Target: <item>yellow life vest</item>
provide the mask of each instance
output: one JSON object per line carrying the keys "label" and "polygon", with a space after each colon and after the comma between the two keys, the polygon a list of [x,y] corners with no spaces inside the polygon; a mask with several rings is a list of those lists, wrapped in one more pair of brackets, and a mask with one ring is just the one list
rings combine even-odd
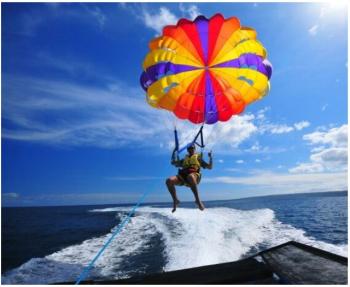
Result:
{"label": "yellow life vest", "polygon": [[201,158],[200,154],[193,154],[192,156],[186,155],[186,156],[183,161],[183,163],[182,165],[184,169],[191,168],[195,168],[198,172],[201,166],[200,162]]}

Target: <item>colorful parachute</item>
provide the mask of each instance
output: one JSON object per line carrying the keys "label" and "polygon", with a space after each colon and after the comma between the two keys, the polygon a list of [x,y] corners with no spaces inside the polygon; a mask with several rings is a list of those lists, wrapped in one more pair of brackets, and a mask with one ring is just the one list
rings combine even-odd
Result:
{"label": "colorful parachute", "polygon": [[172,111],[179,119],[187,119],[194,123],[201,123],[212,124],[218,121],[227,121],[234,115],[241,113],[247,105],[265,96],[269,90],[269,81],[273,68],[266,58],[266,50],[256,38],[256,33],[254,29],[246,27],[241,27],[239,19],[235,17],[226,19],[219,13],[208,19],[203,16],[198,16],[193,22],[185,19],[180,19],[176,26],[168,26],[164,27],[162,36],[153,39],[149,44],[150,50],[143,63],[143,72],[140,79],[141,85],[147,93],[147,101],[151,106]]}

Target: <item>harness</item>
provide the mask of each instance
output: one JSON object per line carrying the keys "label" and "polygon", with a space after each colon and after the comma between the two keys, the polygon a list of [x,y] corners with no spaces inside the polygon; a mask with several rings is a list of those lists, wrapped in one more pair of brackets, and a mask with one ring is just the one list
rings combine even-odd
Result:
{"label": "harness", "polygon": [[187,181],[187,176],[190,174],[196,174],[198,183],[200,182],[201,176],[200,170],[201,164],[200,165],[201,155],[199,154],[193,154],[192,156],[186,155],[186,156],[183,161],[181,170],[179,169],[177,177],[180,179],[185,186],[189,186],[188,182]]}
{"label": "harness", "polygon": [[192,156],[186,155],[186,156],[183,161],[182,168],[190,171],[190,173],[193,172],[199,172],[201,167],[200,160],[201,158],[199,154],[193,154]]}

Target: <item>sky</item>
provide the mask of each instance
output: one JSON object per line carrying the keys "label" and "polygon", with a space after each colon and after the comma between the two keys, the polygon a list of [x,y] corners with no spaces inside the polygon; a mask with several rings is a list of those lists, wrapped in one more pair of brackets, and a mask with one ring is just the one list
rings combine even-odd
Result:
{"label": "sky", "polygon": [[[227,122],[204,126],[206,146],[203,154],[206,160],[208,151],[213,150],[214,166],[213,170],[205,170],[199,187],[202,200],[219,200],[278,194],[347,190],[347,127],[348,11],[346,4],[332,1],[320,3],[73,3],[1,3],[2,25],[1,150],[2,206],[31,206],[134,203],[144,192],[149,192],[146,202],[164,202],[172,200],[165,186],[165,179],[178,171],[170,163],[171,152],[174,145],[173,130],[177,126],[181,144],[185,144],[192,139],[199,127],[188,122],[177,120],[173,114],[149,106],[139,82],[143,61],[148,51],[148,42],[161,34],[162,26],[175,23],[182,17],[193,20],[199,15],[210,17],[220,12],[226,17],[237,16],[243,26],[253,27],[257,31],[258,39],[267,50],[269,60],[273,66],[270,92],[265,98],[248,106],[243,113]],[[179,187],[178,196],[181,201],[193,201],[193,195],[189,189]]]}

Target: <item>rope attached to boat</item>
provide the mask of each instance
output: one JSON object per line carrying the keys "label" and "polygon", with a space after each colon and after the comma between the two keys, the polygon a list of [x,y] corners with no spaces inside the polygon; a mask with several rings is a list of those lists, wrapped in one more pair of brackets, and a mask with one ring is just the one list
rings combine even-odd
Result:
{"label": "rope attached to boat", "polygon": [[116,229],[113,233],[112,235],[104,245],[93,259],[84,269],[75,283],[75,285],[79,285],[81,281],[83,281],[87,276],[97,260],[102,254],[108,246],[113,240],[122,230],[124,226],[128,223],[138,207],[139,207],[146,197],[150,191],[151,190],[147,190],[140,198],[136,205],[135,205],[123,221],[118,225]]}

